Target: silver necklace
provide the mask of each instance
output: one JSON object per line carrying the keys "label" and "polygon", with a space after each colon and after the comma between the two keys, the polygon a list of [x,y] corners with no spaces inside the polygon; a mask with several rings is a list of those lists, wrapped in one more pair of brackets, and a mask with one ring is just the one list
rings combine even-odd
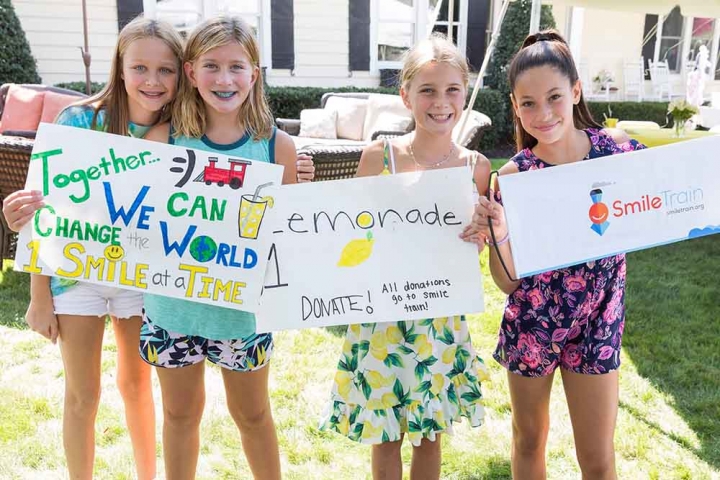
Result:
{"label": "silver necklace", "polygon": [[414,150],[412,144],[412,140],[409,144],[409,152],[412,159],[416,166],[416,167],[420,167],[424,169],[438,167],[442,165],[447,162],[455,151],[455,143],[451,141],[451,148],[449,152],[438,162],[426,165],[420,164],[416,159],[414,154]]}

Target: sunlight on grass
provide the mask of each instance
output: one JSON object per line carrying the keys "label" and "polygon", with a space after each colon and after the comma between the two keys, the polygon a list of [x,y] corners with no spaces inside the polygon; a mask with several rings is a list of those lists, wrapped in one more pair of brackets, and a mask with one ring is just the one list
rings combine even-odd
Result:
{"label": "sunlight on grass", "polygon": [[[720,235],[632,254],[628,258],[628,307],[620,380],[620,406],[616,438],[618,477],[625,479],[685,479],[715,480],[720,478],[720,335],[720,287],[714,279],[717,265],[708,260],[720,258]],[[25,328],[22,318],[27,302],[27,275],[9,271],[7,262],[0,278],[0,387],[0,478],[65,478],[61,434],[63,377],[59,349]],[[292,480],[369,479],[370,449],[329,432],[316,429],[325,409],[344,336],[342,328],[278,332],[270,374],[271,399],[280,445],[284,478]],[[487,364],[491,380],[482,384],[486,414],[484,426],[473,430],[464,422],[454,426],[455,436],[443,435],[443,478],[455,480],[509,479],[511,415],[505,370],[492,360],[504,299],[488,275],[486,252],[479,259],[484,273],[485,312],[467,316],[475,348]],[[206,371],[207,402],[201,430],[201,453],[197,479],[226,479],[251,478],[237,429],[227,412],[220,368],[209,365]],[[135,478],[132,452],[124,421],[123,407],[115,383],[117,350],[111,328],[107,329],[103,354],[103,391],[96,429],[97,445],[95,476],[101,479]],[[551,428],[548,441],[548,479],[579,478],[571,427],[561,381],[556,376],[551,403]],[[401,453],[407,473],[412,451],[406,441]],[[156,410],[161,414],[159,387],[153,376]],[[158,420],[158,459],[163,455],[160,443],[161,424]]]}

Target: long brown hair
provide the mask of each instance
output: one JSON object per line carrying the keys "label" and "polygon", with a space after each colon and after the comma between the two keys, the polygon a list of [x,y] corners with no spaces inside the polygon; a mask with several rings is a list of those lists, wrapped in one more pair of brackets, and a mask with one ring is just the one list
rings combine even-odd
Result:
{"label": "long brown hair", "polygon": [[[107,84],[99,93],[76,103],[76,105],[91,105],[95,110],[92,121],[92,128],[95,128],[99,111],[105,110],[104,130],[109,133],[127,136],[130,118],[127,94],[122,76],[124,54],[131,43],[144,38],[156,38],[164,42],[171,50],[176,57],[178,70],[178,80],[182,74],[181,69],[181,61],[183,50],[182,38],[171,25],[167,22],[137,17],[127,24],[119,33],[112,60],[110,74]],[[162,109],[159,121],[160,123],[169,121],[175,99]]]}
{"label": "long brown hair", "polygon": [[[520,49],[512,59],[508,72],[509,83],[511,92],[514,92],[516,81],[519,75],[533,68],[545,66],[551,66],[567,77],[572,87],[578,82],[579,78],[577,69],[568,45],[563,37],[555,29],[551,29],[527,36]],[[595,127],[600,129],[600,125],[593,119],[581,91],[579,103],[573,106],[573,114],[574,126],[579,129]],[[515,129],[517,149],[532,148],[537,145],[537,140],[524,129],[513,107],[513,118]]]}
{"label": "long brown hair", "polygon": [[[264,93],[263,82],[259,71],[260,67],[259,48],[251,28],[242,18],[231,16],[218,16],[207,20],[195,28],[188,39],[184,54],[183,63],[195,61],[210,50],[230,44],[238,44],[244,49],[252,64],[258,71],[257,78],[246,100],[239,109],[238,121],[255,139],[270,138],[274,121]],[[200,137],[204,134],[207,126],[207,116],[205,104],[197,89],[193,86],[185,74],[181,79],[177,102],[173,111],[173,125],[176,136]]]}

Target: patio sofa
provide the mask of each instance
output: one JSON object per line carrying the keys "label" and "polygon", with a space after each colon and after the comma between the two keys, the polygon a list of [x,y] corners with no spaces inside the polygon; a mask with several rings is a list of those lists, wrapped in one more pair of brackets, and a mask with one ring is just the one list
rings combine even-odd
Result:
{"label": "patio sofa", "polygon": [[[59,112],[66,106],[86,96],[82,93],[50,86],[30,84],[4,84],[0,89],[0,206],[5,197],[15,191],[24,188],[30,156],[33,147],[35,135],[40,122],[52,122]],[[0,259],[14,259],[16,236],[8,227],[3,216],[0,213]]]}
{"label": "patio sofa", "polygon": [[[320,109],[310,109],[301,111],[300,119],[276,119],[276,123],[279,128],[291,135],[297,150],[312,155],[315,163],[315,181],[350,178],[355,175],[363,147],[378,138],[390,138],[403,135],[414,128],[411,112],[406,108],[398,95],[354,93],[327,93],[322,96]],[[485,130],[491,126],[491,119],[478,111],[471,111],[464,134],[459,143],[468,149],[476,149]]]}

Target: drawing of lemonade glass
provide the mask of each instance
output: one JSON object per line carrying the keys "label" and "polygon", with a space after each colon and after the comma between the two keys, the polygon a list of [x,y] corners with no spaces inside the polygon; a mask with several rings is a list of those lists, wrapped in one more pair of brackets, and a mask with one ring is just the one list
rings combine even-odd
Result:
{"label": "drawing of lemonade glass", "polygon": [[249,239],[257,239],[261,225],[266,209],[274,207],[274,198],[270,196],[259,197],[259,190],[270,184],[262,184],[256,188],[255,194],[251,194],[242,195],[241,200],[238,219],[239,225],[239,237]]}

